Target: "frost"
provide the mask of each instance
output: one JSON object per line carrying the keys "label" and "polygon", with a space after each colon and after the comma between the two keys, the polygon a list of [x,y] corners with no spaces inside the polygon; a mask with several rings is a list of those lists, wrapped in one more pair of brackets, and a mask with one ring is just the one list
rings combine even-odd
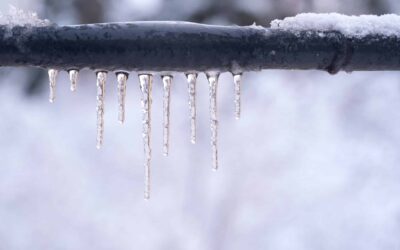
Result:
{"label": "frost", "polygon": [[307,31],[311,30],[322,31],[338,31],[349,37],[355,37],[359,38],[374,34],[386,36],[400,36],[400,16],[395,14],[387,14],[379,16],[372,15],[349,16],[336,13],[321,14],[311,13],[303,13],[292,17],[288,17],[282,20],[276,19],[271,22],[271,29],[280,29],[292,31]]}
{"label": "frost", "polygon": [[10,5],[9,10],[7,14],[0,13],[0,25],[7,25],[11,27],[18,26],[47,26],[52,25],[50,21],[46,19],[40,19],[37,14],[37,13],[29,11],[25,11],[14,6]]}

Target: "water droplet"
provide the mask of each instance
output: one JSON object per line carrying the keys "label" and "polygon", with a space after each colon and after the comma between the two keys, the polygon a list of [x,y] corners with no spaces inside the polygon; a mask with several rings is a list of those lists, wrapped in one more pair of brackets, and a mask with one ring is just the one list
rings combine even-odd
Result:
{"label": "water droplet", "polygon": [[121,72],[117,73],[117,78],[118,86],[117,84],[118,92],[118,121],[122,124],[124,123],[125,117],[125,103],[126,89],[126,85],[128,77],[128,74],[126,73]]}
{"label": "water droplet", "polygon": [[104,106],[105,86],[107,76],[107,72],[102,72],[102,71],[96,73],[97,77],[97,83],[96,81],[97,91],[97,142],[96,146],[99,150],[100,149],[103,143],[104,131]]}
{"label": "water droplet", "polygon": [[241,109],[241,74],[234,74],[233,78],[234,82],[234,94],[235,112],[235,117],[236,119],[240,119]]}
{"label": "water droplet", "polygon": [[144,158],[145,156],[144,163],[145,179],[144,186],[145,184],[144,197],[146,200],[150,198],[150,174],[151,152],[151,145],[150,141],[151,129],[151,105],[152,101],[151,97],[152,83],[152,75],[148,74],[140,74],[139,77],[140,87],[142,94],[141,105],[142,103],[142,119],[143,127],[142,134],[144,146]]}
{"label": "water droplet", "polygon": [[50,69],[48,70],[49,80],[49,85],[50,89],[49,96],[49,102],[53,103],[55,100],[56,83],[56,79],[58,74],[58,70],[54,69]]}
{"label": "water droplet", "polygon": [[70,90],[72,91],[76,91],[77,87],[78,73],[80,72],[77,70],[69,70],[68,73],[69,73],[70,85]]}
{"label": "water droplet", "polygon": [[166,157],[167,156],[169,151],[169,133],[170,113],[170,91],[173,77],[169,75],[164,75],[166,76],[162,76],[164,94],[163,92],[163,153]]}
{"label": "water droplet", "polygon": [[218,158],[217,137],[218,122],[217,117],[217,94],[218,80],[219,74],[217,73],[208,73],[207,76],[209,84],[209,95],[210,107],[209,105],[210,111],[210,118],[211,138],[212,160],[212,164],[213,170],[217,170],[218,168]]}
{"label": "water droplet", "polygon": [[186,75],[188,83],[189,101],[188,102],[189,106],[190,122],[190,139],[193,144],[195,144],[196,140],[196,84],[197,74],[193,73],[186,74]]}

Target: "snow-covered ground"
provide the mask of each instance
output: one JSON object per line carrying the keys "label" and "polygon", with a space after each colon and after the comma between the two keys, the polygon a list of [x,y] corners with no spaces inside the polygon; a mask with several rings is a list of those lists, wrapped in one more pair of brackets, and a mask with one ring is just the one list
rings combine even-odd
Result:
{"label": "snow-covered ground", "polygon": [[396,249],[400,247],[398,235],[400,231],[400,151],[400,89],[399,72],[342,73],[332,76],[324,72],[272,71],[245,74],[243,78],[243,106],[241,121],[234,120],[233,89],[232,76],[222,74],[219,92],[220,131],[219,136],[220,168],[218,172],[211,171],[210,136],[208,116],[208,87],[204,75],[200,75],[198,87],[198,140],[196,146],[190,143],[186,82],[182,75],[176,75],[172,89],[171,112],[171,145],[169,158],[162,156],[162,87],[160,78],[155,78],[153,113],[153,172],[152,197],[149,202],[143,201],[143,157],[139,86],[137,77],[132,74],[128,82],[126,125],[122,126],[117,122],[116,80],[111,76],[107,85],[104,149],[95,149],[95,76],[87,71],[81,75],[77,93],[70,93],[67,73],[60,73],[56,103],[48,104],[46,92],[41,97],[29,99],[21,94],[19,81],[25,71],[2,71],[2,78],[15,80],[2,83],[0,87],[0,149],[2,161],[0,179],[0,249],[244,249]]}

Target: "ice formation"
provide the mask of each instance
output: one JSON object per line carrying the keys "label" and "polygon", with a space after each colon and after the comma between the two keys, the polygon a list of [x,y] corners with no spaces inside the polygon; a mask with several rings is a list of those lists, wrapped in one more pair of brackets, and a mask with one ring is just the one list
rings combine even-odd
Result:
{"label": "ice formation", "polygon": [[235,112],[235,117],[236,119],[240,119],[241,107],[241,74],[235,74],[233,75],[234,83],[234,94]]}
{"label": "ice formation", "polygon": [[70,90],[72,91],[76,91],[77,87],[78,75],[79,71],[77,70],[69,70],[68,73],[69,73],[70,85]]}
{"label": "ice formation", "polygon": [[126,89],[126,85],[128,77],[128,74],[126,73],[121,72],[117,73],[117,79],[118,85],[117,83],[118,95],[118,121],[122,124],[124,123],[125,119],[125,105]]}
{"label": "ice formation", "polygon": [[189,101],[188,100],[190,119],[190,140],[192,144],[195,144],[196,140],[196,84],[197,74],[193,73],[190,73],[186,75],[188,83]]}
{"label": "ice formation", "polygon": [[139,77],[140,87],[142,94],[141,105],[142,103],[142,125],[143,123],[142,133],[144,148],[144,157],[145,157],[144,161],[145,181],[144,185],[145,185],[144,197],[147,201],[150,197],[150,170],[152,149],[151,148],[151,115],[152,93],[151,95],[152,89],[152,75],[148,74],[140,74]]}
{"label": "ice formation", "polygon": [[169,137],[170,117],[170,91],[173,77],[169,75],[164,75],[166,76],[162,76],[163,86],[164,91],[163,96],[163,154],[168,157],[169,149]]}
{"label": "ice formation", "polygon": [[100,149],[103,143],[104,133],[104,105],[105,89],[105,85],[107,76],[107,72],[97,72],[97,80],[96,84],[97,88],[97,136],[97,142],[96,146],[99,150]]}
{"label": "ice formation", "polygon": [[53,103],[55,101],[56,83],[58,72],[58,70],[54,69],[50,69],[48,70],[49,80],[49,86],[50,90],[49,95],[49,102]]}
{"label": "ice formation", "polygon": [[[150,198],[150,171],[152,154],[151,141],[151,119],[152,89],[153,75],[139,73],[139,78],[140,88],[142,95],[141,101],[142,109],[142,133],[144,148],[144,157],[145,185],[144,197],[146,200]],[[218,167],[218,158],[217,137],[218,133],[217,104],[217,92],[219,72],[207,72],[207,77],[209,85],[209,106],[211,135],[212,169],[217,171]],[[96,148],[101,148],[104,139],[104,105],[106,78],[108,73],[105,70],[96,72],[97,100],[97,129]],[[170,104],[171,87],[173,78],[171,75],[161,75],[163,90],[163,153],[166,157],[169,152]],[[186,73],[188,85],[189,99],[190,134],[191,142],[195,144],[196,138],[196,107],[195,102],[197,73]],[[117,81],[118,107],[118,122],[123,123],[125,119],[125,108],[126,88],[128,77],[128,72],[116,72]],[[235,118],[239,120],[240,114],[240,97],[241,73],[233,74],[234,90]],[[56,79],[59,71],[55,69],[48,69],[50,90],[49,97],[50,102],[54,102],[55,98],[56,84]],[[72,91],[76,90],[78,76],[79,70],[68,70],[69,78],[71,83],[70,87]]]}
{"label": "ice formation", "polygon": [[218,169],[218,154],[217,141],[218,129],[217,108],[217,96],[218,80],[219,74],[217,73],[208,73],[207,76],[209,83],[209,99],[210,105],[209,103],[210,117],[211,139],[212,161],[212,168],[214,171]]}

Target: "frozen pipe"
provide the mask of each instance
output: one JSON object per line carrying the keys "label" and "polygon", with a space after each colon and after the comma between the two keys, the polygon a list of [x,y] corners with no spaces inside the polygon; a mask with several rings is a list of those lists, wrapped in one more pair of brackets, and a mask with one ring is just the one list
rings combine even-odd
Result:
{"label": "frozen pipe", "polygon": [[331,73],[342,71],[400,70],[400,38],[395,36],[369,35],[362,38],[350,38],[336,31],[319,32],[310,30],[296,32],[252,26],[217,26],[183,22],[133,22],[131,23],[111,23],[65,26],[52,25],[43,27],[21,26],[9,27],[0,25],[0,66],[32,66],[66,70],[88,68],[99,71],[112,71],[117,70],[147,72],[206,72],[211,71],[239,73],[246,71],[256,71],[264,69],[295,69],[306,70],[310,69],[325,70]]}

